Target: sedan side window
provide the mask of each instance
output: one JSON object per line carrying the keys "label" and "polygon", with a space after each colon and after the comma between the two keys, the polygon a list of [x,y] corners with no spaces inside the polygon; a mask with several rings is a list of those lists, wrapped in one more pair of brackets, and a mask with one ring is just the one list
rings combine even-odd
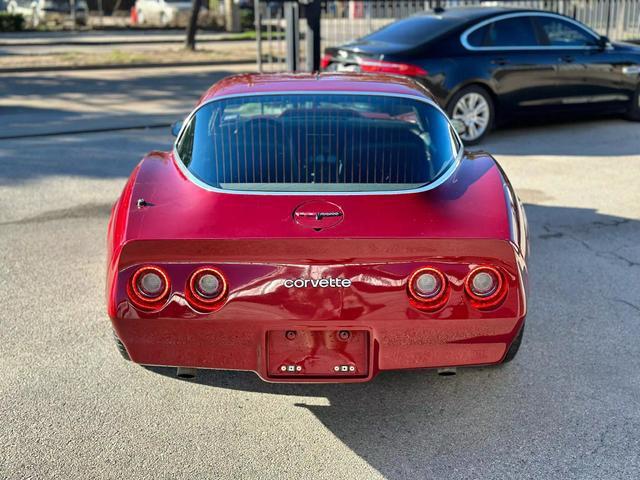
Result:
{"label": "sedan side window", "polygon": [[539,45],[531,19],[527,16],[519,16],[497,21],[489,25],[489,29],[485,39],[485,45],[493,47],[518,47],[539,46]]}
{"label": "sedan side window", "polygon": [[488,25],[477,29],[470,33],[467,38],[467,42],[473,47],[481,47],[486,45],[487,33],[492,25]]}
{"label": "sedan side window", "polygon": [[556,46],[577,47],[596,46],[596,38],[588,34],[585,30],[569,22],[555,17],[541,16],[535,20],[546,38],[545,45]]}

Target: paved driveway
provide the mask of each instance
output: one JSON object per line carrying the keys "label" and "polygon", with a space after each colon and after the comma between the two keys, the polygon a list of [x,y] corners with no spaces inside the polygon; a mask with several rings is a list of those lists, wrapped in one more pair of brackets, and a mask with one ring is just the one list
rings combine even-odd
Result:
{"label": "paved driveway", "polygon": [[[311,479],[430,478],[639,478],[640,467],[640,125],[614,119],[516,129],[496,133],[485,145],[506,169],[526,205],[531,231],[531,306],[523,346],[516,360],[506,367],[464,369],[455,377],[440,377],[429,371],[384,373],[367,385],[270,385],[250,373],[206,372],[194,382],[178,381],[170,369],[146,369],[121,360],[113,344],[104,305],[105,236],[109,210],[132,167],[146,150],[169,147],[171,139],[164,128],[0,140],[0,363],[0,478],[307,478]],[[74,116],[77,109],[46,93],[46,80],[19,93],[26,105],[47,109]],[[194,102],[197,84],[176,101],[167,94],[144,98],[145,109],[161,113],[168,104],[176,115]],[[122,92],[122,118],[137,122],[136,112],[124,111],[130,99]],[[19,133],[11,119],[0,114],[0,127]]]}

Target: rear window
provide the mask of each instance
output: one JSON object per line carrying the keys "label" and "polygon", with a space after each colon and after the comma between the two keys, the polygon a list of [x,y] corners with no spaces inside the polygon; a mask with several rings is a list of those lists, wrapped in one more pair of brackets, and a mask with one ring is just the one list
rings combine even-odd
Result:
{"label": "rear window", "polygon": [[225,190],[292,192],[345,192],[406,190],[419,188],[440,178],[454,162],[461,146],[444,114],[431,104],[416,99],[370,95],[318,94],[286,94],[278,95],[248,96],[218,100],[204,105],[193,115],[177,141],[176,150],[182,162],[195,177],[210,186]]}
{"label": "rear window", "polygon": [[459,20],[452,18],[437,16],[420,15],[415,17],[410,17],[390,24],[364,37],[363,40],[405,45],[409,47],[414,47],[430,41],[447,32],[460,24]]}

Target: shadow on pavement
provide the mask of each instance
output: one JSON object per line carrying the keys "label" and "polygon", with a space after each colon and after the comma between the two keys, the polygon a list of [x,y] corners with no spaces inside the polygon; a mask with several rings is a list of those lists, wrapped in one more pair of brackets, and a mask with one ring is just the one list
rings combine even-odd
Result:
{"label": "shadow on pavement", "polygon": [[[52,175],[64,175],[100,178],[127,177],[134,166],[147,151],[170,149],[173,140],[167,127],[162,128],[107,132],[99,134],[81,134],[34,138],[26,138],[0,141],[0,183],[17,182]],[[614,156],[636,155],[640,154],[640,135],[637,135],[638,124],[621,120],[606,119],[599,121],[588,121],[572,124],[558,124],[553,126],[523,127],[496,131],[480,148],[496,155],[530,156],[543,155],[585,155]],[[46,127],[48,121],[57,126],[61,121],[76,128],[91,126],[90,122],[79,113],[42,107],[0,107],[9,110],[8,121],[0,114],[0,137],[7,133],[2,131],[2,122],[9,122],[22,131],[29,131],[31,122],[39,122]],[[127,123],[138,122],[142,124],[159,120],[157,116],[109,114],[108,112],[98,119],[98,124],[121,128]],[[177,114],[169,114],[161,119],[168,123],[181,117]],[[204,89],[194,89],[181,94],[195,101],[194,93]],[[210,79],[199,79],[208,84]]]}
{"label": "shadow on pavement", "polygon": [[173,138],[168,126],[163,128],[143,129],[97,134],[76,135],[0,141],[0,184],[12,184],[51,176],[64,177],[111,178],[127,178],[146,152],[161,149],[170,150]]}
{"label": "shadow on pavement", "polygon": [[[328,385],[269,384],[261,381],[255,374],[244,372],[201,371],[195,383],[211,387],[215,403],[215,388],[297,397],[291,402],[309,410],[327,429],[386,478],[469,478],[526,477],[584,478],[598,471],[603,460],[616,453],[619,442],[633,442],[638,429],[636,391],[628,386],[640,380],[636,340],[640,334],[640,308],[636,288],[640,283],[639,221],[601,214],[589,209],[526,205],[526,209],[529,220],[532,256],[529,263],[531,279],[530,309],[522,348],[513,363],[503,366],[461,369],[456,377],[439,377],[431,371],[384,372],[368,384]],[[160,375],[175,376],[174,368],[148,367]]]}
{"label": "shadow on pavement", "polygon": [[[234,73],[229,71],[179,71],[160,75],[156,72],[140,72],[133,76],[129,74],[123,78],[102,76],[98,73],[78,75],[10,75],[0,83],[0,98],[25,99],[27,104],[13,105],[0,105],[0,138],[9,139],[13,136],[36,135],[82,131],[90,129],[120,128],[129,126],[140,127],[151,123],[170,122],[187,114],[207,88],[222,78]],[[33,97],[42,99],[41,104],[36,104]]]}

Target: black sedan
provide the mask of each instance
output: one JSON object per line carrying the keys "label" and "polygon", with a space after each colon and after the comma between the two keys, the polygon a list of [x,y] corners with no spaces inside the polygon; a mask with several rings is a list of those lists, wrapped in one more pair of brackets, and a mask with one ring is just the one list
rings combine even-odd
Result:
{"label": "black sedan", "polygon": [[451,118],[464,122],[465,128],[461,136],[467,144],[477,143],[499,122],[520,114],[545,114],[572,111],[623,112],[632,120],[640,121],[640,46],[612,42],[571,18],[554,13],[532,10],[491,8],[456,8],[444,11],[426,12],[393,23],[367,36],[343,46],[326,49],[322,61],[323,70],[397,73],[414,77],[431,91]]}

